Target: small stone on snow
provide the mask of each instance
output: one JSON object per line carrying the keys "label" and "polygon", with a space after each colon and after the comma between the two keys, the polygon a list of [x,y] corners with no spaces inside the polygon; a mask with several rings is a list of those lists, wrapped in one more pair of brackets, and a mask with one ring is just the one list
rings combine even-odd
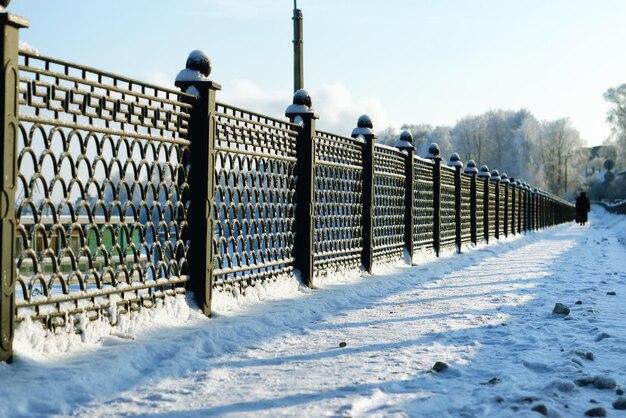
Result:
{"label": "small stone on snow", "polygon": [[626,398],[624,397],[620,397],[615,401],[612,403],[613,408],[620,410],[626,410]]}
{"label": "small stone on snow", "polygon": [[596,388],[601,389],[614,389],[617,385],[615,380],[609,377],[605,376],[596,376],[594,379],[593,383]]}
{"label": "small stone on snow", "polygon": [[432,370],[438,373],[444,371],[448,369],[450,367],[444,362],[437,361],[432,368]]}
{"label": "small stone on snow", "polygon": [[570,311],[570,309],[565,305],[560,303],[556,303],[554,308],[552,312],[552,314],[563,315],[569,315]]}
{"label": "small stone on snow", "polygon": [[533,407],[532,410],[533,411],[537,412],[545,416],[547,416],[548,412],[546,405],[540,404]]}
{"label": "small stone on snow", "polygon": [[605,417],[606,415],[606,411],[604,408],[600,407],[596,407],[588,410],[585,412],[585,416],[594,417]]}

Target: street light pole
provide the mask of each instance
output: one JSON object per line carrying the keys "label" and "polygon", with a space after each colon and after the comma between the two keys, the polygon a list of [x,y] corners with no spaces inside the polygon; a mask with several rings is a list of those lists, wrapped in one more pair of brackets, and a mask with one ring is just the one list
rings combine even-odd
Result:
{"label": "street light pole", "polygon": [[293,42],[294,46],[294,92],[303,88],[303,37],[302,22],[303,18],[301,10],[297,8],[297,0],[294,0],[293,20],[294,22],[294,38]]}

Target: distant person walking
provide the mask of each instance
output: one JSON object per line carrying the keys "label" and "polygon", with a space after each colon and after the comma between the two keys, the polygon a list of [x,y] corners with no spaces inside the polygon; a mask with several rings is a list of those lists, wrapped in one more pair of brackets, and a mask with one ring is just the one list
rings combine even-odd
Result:
{"label": "distant person walking", "polygon": [[590,202],[585,192],[581,192],[579,196],[577,197],[576,202],[576,222],[582,225],[585,225],[588,219],[588,213],[590,210]]}

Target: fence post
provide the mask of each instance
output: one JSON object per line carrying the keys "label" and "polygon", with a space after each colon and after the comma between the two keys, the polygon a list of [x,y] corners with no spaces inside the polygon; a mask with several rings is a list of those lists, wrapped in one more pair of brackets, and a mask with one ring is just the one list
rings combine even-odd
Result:
{"label": "fence post", "polygon": [[190,206],[188,215],[190,230],[189,265],[190,271],[190,286],[194,293],[195,299],[205,315],[210,316],[213,283],[214,253],[213,235],[215,226],[214,212],[215,194],[214,180],[215,176],[216,104],[216,91],[220,90],[221,86],[209,80],[211,65],[208,56],[198,49],[190,53],[186,62],[186,68],[180,71],[174,84],[186,93],[191,94],[196,98],[185,97],[184,100],[191,104],[188,132],[188,139],[191,143],[190,148],[190,157],[191,167],[188,175],[190,187]]}
{"label": "fence post", "polygon": [[309,287],[313,287],[314,268],[314,220],[315,210],[314,206],[315,198],[315,143],[316,121],[318,117],[311,108],[312,102],[309,93],[303,89],[295,91],[292,104],[286,108],[285,114],[292,122],[300,125],[296,146],[297,161],[295,222],[294,266],[300,273],[302,282]]}
{"label": "fence post", "polygon": [[477,221],[476,216],[477,206],[477,202],[476,198],[477,194],[477,181],[476,176],[478,172],[475,161],[473,160],[469,160],[465,169],[464,170],[465,173],[471,175],[470,192],[470,225],[471,241],[475,246],[477,243]]}
{"label": "fence post", "polygon": [[0,361],[12,362],[12,345],[14,333],[15,303],[15,253],[16,217],[15,202],[17,161],[17,140],[19,121],[18,107],[19,103],[18,90],[19,77],[18,68],[18,55],[19,29],[28,27],[28,22],[22,18],[3,11],[0,15],[0,23],[2,35],[2,49],[0,53],[2,57],[3,73],[0,82],[0,114],[2,130],[0,141],[2,150],[1,169],[0,213],[1,217],[0,228],[0,234],[2,245],[0,272]]}
{"label": "fence post", "polygon": [[509,233],[509,194],[510,192],[509,187],[510,181],[507,174],[503,172],[500,179],[499,183],[500,183],[499,187],[504,187],[505,194],[504,203],[504,218],[502,221],[504,226],[503,229],[505,237],[508,237]]}
{"label": "fence post", "polygon": [[495,216],[495,220],[494,229],[495,227],[494,236],[496,239],[500,239],[500,222],[502,221],[500,218],[500,206],[503,202],[500,202],[500,192],[499,187],[500,177],[498,169],[493,169],[491,172],[490,182],[491,180],[495,186],[495,210],[494,212]]}
{"label": "fence post", "polygon": [[461,233],[461,218],[462,196],[461,171],[463,167],[463,164],[458,153],[453,153],[449,159],[448,166],[455,168],[454,185],[455,183],[455,244],[457,248],[457,252],[461,253],[462,238]]}
{"label": "fence post", "polygon": [[352,132],[351,136],[354,138],[360,138],[365,141],[362,157],[363,163],[363,215],[362,244],[363,246],[361,259],[365,270],[371,274],[373,271],[373,232],[374,198],[374,153],[376,136],[373,130],[373,125],[371,120],[368,115],[363,115],[358,119],[357,126]]}
{"label": "fence post", "polygon": [[519,235],[522,233],[522,224],[523,202],[523,194],[520,187],[521,183],[519,179],[516,179],[513,185],[514,187],[514,194],[516,197],[516,218],[515,233]]}
{"label": "fence post", "polygon": [[405,248],[409,259],[408,263],[412,264],[414,253],[414,243],[413,239],[414,223],[413,211],[414,211],[414,161],[415,149],[412,143],[413,139],[411,133],[405,130],[401,134],[395,146],[406,154],[405,171],[405,217],[404,240]]}
{"label": "fence post", "polygon": [[537,230],[538,228],[537,219],[538,221],[537,208],[538,210],[537,200],[538,202],[537,195],[537,189],[532,189],[531,194],[531,220],[532,218],[531,225],[531,229],[533,230]]}
{"label": "fence post", "polygon": [[510,202],[511,208],[511,218],[509,222],[510,228],[510,233],[514,236],[517,232],[517,198],[516,181],[514,178],[510,178],[510,182],[508,186],[509,187],[508,191],[511,196]]}
{"label": "fence post", "polygon": [[489,243],[490,232],[489,231],[489,225],[491,208],[489,202],[490,202],[489,195],[489,180],[490,174],[489,169],[487,165],[482,165],[478,173],[478,178],[481,180],[483,189],[483,225],[484,239],[486,243]]}
{"label": "fence post", "polygon": [[440,247],[441,235],[440,231],[441,227],[441,167],[440,147],[435,143],[430,144],[426,158],[430,159],[434,162],[433,171],[433,247],[437,257],[440,253]]}
{"label": "fence post", "polygon": [[524,232],[527,233],[531,230],[531,204],[530,187],[525,181],[523,184],[524,202]]}

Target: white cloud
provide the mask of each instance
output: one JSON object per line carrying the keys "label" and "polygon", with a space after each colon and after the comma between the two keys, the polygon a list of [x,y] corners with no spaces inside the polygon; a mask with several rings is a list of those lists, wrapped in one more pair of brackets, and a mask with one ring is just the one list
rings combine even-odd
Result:
{"label": "white cloud", "polygon": [[311,92],[313,105],[320,117],[318,125],[321,129],[345,136],[349,136],[352,130],[356,125],[358,119],[361,115],[365,114],[369,115],[372,120],[375,132],[386,128],[389,124],[389,120],[388,113],[378,98],[371,98],[355,99],[350,91],[342,83],[334,83],[324,84]]}
{"label": "white cloud", "polygon": [[284,118],[284,112],[286,108],[292,101],[292,94],[285,90],[263,90],[255,85],[250,80],[241,79],[228,82],[218,94],[218,101],[226,103],[258,113],[265,114],[273,117]]}
{"label": "white cloud", "polygon": [[175,88],[174,82],[174,78],[168,75],[163,72],[158,70],[156,70],[145,73],[142,79],[147,83],[171,89]]}
{"label": "white cloud", "polygon": [[38,50],[33,47],[28,43],[25,41],[20,40],[19,42],[19,46],[18,47],[20,51],[23,51],[38,55],[39,54]]}
{"label": "white cloud", "polygon": [[[389,117],[381,102],[376,98],[355,99],[352,94],[345,85],[336,82],[324,84],[309,91],[312,97],[313,107],[320,117],[317,123],[319,129],[327,131],[344,136],[349,136],[359,117],[363,114],[368,114],[372,120],[376,131],[386,128],[389,123]],[[271,116],[283,118],[285,109],[292,101],[292,93],[286,90],[263,90],[248,80],[234,80],[226,84],[218,96],[218,100],[233,105]]]}

